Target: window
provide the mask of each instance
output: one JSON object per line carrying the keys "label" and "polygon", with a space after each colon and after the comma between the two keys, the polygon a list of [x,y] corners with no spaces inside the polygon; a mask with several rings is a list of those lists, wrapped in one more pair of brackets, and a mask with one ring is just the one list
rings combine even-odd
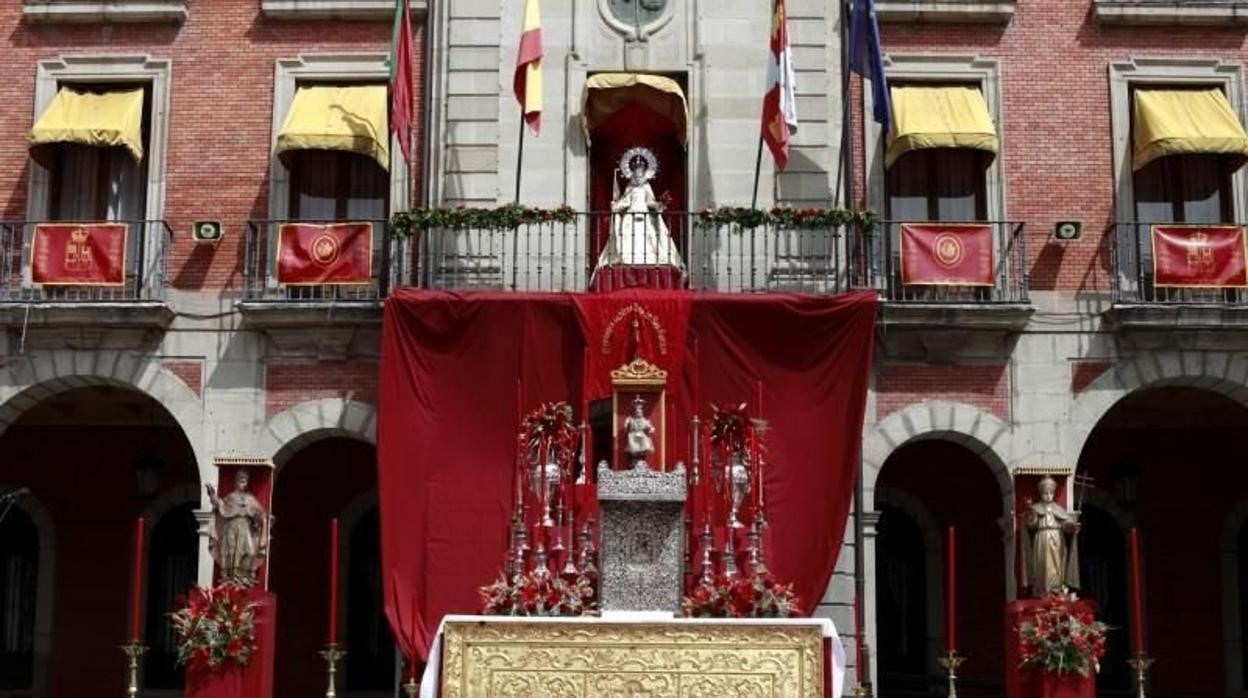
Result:
{"label": "window", "polygon": [[1137,221],[1147,223],[1218,223],[1232,220],[1231,176],[1223,156],[1208,154],[1164,156],[1153,161],[1134,173],[1134,189]]}
{"label": "window", "polygon": [[170,510],[159,519],[152,531],[148,572],[145,637],[150,648],[145,658],[145,684],[147,688],[164,689],[180,688],[183,683],[183,672],[176,664],[177,651],[174,631],[168,615],[175,606],[176,596],[187,593],[196,580],[199,545],[198,526],[194,513],[194,504],[187,503]]}
{"label": "window", "polygon": [[[146,192],[147,144],[150,133],[150,91],[144,89],[143,100],[142,141],[144,145],[144,157],[137,161],[125,148],[118,146],[105,147],[72,143],[57,143],[45,146],[49,150],[47,162],[50,173],[50,190],[47,219],[68,221],[143,220]],[[78,85],[65,84],[61,86],[90,94],[101,94],[132,89],[132,85]],[[139,237],[134,235],[131,243]]]}
{"label": "window", "polygon": [[11,507],[0,525],[0,689],[31,689],[33,681],[35,622],[39,548],[38,532],[32,520],[20,509]]}
{"label": "window", "polygon": [[188,0],[24,0],[23,15],[30,22],[65,22],[69,23],[106,22],[183,22],[188,16]]}
{"label": "window", "polygon": [[937,221],[973,221],[986,219],[987,205],[985,175],[987,155],[979,151],[961,148],[940,148],[936,149],[912,151],[902,156],[887,170],[886,183],[887,190],[886,217],[892,220]]}
{"label": "window", "polygon": [[290,174],[290,195],[289,210],[291,219],[314,220],[380,220],[386,218],[389,190],[388,175],[377,163],[362,155],[339,151],[306,150],[292,152],[287,155]]}

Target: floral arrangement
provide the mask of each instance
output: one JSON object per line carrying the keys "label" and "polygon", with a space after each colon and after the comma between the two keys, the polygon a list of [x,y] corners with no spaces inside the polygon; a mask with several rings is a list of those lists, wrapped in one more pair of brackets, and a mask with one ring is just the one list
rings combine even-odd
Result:
{"label": "floral arrangement", "polygon": [[179,664],[200,670],[213,670],[231,663],[246,667],[257,648],[255,613],[260,604],[249,599],[247,590],[237,585],[225,584],[212,587],[193,587],[189,595],[179,596],[176,610],[170,614],[177,637],[177,660]]}
{"label": "floral arrangement", "polygon": [[389,221],[388,230],[395,236],[408,237],[417,232],[437,228],[468,228],[494,230],[514,230],[525,224],[556,223],[572,223],[576,218],[576,212],[570,207],[565,205],[552,209],[524,206],[512,203],[493,208],[482,208],[462,206],[421,209],[405,212],[396,212]]}
{"label": "floral arrangement", "polygon": [[682,613],[688,617],[736,618],[781,618],[799,616],[801,611],[791,585],[777,583],[768,571],[760,571],[750,575],[736,575],[730,578],[720,573],[709,582],[700,583],[682,602]]}
{"label": "floral arrangement", "polygon": [[1076,596],[1053,595],[1046,599],[1042,608],[1031,618],[1020,624],[1022,667],[1040,670],[1045,673],[1061,675],[1077,674],[1087,677],[1094,671],[1099,671],[1099,661],[1105,653],[1105,638],[1108,627],[1095,619],[1092,613],[1075,607]]}
{"label": "floral arrangement", "polygon": [[712,405],[712,415],[707,427],[711,444],[718,450],[725,450],[733,451],[745,448],[746,444],[746,428],[748,421],[748,408],[746,403],[742,403],[734,407]]}
{"label": "floral arrangement", "polygon": [[579,616],[588,614],[596,610],[595,591],[592,583],[584,574],[569,581],[553,575],[548,570],[539,569],[509,579],[504,575],[491,584],[480,588],[483,615],[529,616]]}
{"label": "floral arrangement", "polygon": [[743,229],[751,229],[767,225],[784,228],[813,228],[834,227],[851,224],[860,226],[866,231],[873,230],[877,220],[873,211],[836,208],[804,208],[776,207],[768,210],[740,207],[703,208],[698,214],[696,225],[705,228],[733,225]]}

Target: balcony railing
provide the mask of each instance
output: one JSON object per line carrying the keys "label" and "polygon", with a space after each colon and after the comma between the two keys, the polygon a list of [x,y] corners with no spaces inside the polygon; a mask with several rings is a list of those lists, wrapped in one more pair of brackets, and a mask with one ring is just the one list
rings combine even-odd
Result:
{"label": "balcony railing", "polygon": [[[1236,288],[1180,288],[1157,286],[1155,282],[1151,231],[1154,223],[1130,222],[1120,222],[1113,225],[1112,234],[1108,236],[1109,252],[1112,268],[1111,281],[1115,303],[1128,304],[1217,305],[1248,305],[1248,289]],[[1233,224],[1213,224],[1218,225],[1237,225]]]}
{"label": "balcony railing", "polygon": [[883,221],[868,238],[867,254],[871,276],[887,301],[903,303],[982,304],[1025,304],[1029,302],[1026,249],[1022,222],[997,221],[976,223],[989,226],[993,229],[993,270],[994,282],[993,286],[929,285],[907,285],[902,283],[900,237],[902,221]]}
{"label": "balcony railing", "polygon": [[43,222],[20,221],[0,223],[0,302],[110,303],[122,302],[163,301],[167,282],[168,253],[173,232],[164,220],[105,221],[126,224],[128,229],[124,284],[118,286],[40,285],[32,282],[30,276],[30,247],[36,225]]}
{"label": "balcony railing", "polygon": [[384,297],[400,281],[397,249],[401,247],[386,234],[386,220],[355,220],[351,222],[372,224],[372,277],[368,283],[353,284],[288,285],[279,283],[277,276],[277,256],[278,232],[281,226],[288,223],[319,224],[343,222],[339,221],[301,219],[297,220],[254,220],[248,222],[244,243],[243,301],[307,302],[376,301]]}
{"label": "balcony railing", "polygon": [[[729,292],[797,291],[811,293],[834,293],[847,289],[850,279],[845,261],[845,229],[841,227],[790,227],[770,223],[748,228],[734,223],[705,225],[694,212],[666,212],[660,213],[577,213],[570,222],[552,221],[524,224],[512,230],[465,227],[434,228],[414,233],[411,243],[412,283],[428,288],[574,292],[611,289],[630,286]],[[614,228],[618,232],[613,253],[601,257]]]}

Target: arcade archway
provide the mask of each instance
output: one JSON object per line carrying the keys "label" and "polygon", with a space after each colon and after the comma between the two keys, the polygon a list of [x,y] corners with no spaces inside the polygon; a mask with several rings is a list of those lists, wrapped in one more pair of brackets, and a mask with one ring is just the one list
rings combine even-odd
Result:
{"label": "arcade archway", "polygon": [[336,516],[340,521],[340,602],[338,611],[339,637],[347,652],[338,694],[347,698],[377,698],[394,695],[396,654],[383,610],[376,490],[376,454],[374,445],[351,437],[331,436],[319,439],[310,438],[281,462],[275,481],[273,511],[276,519],[269,586],[278,598],[275,695],[311,695],[324,690],[324,661],[317,653],[324,648],[327,638],[328,610],[329,521]]}
{"label": "arcade archway", "polygon": [[875,544],[875,594],[878,636],[876,651],[880,696],[926,696],[941,686],[935,659],[944,649],[946,622],[944,611],[944,537],[947,526],[955,526],[958,538],[958,643],[971,658],[960,673],[959,694],[969,696],[1000,696],[1003,671],[1001,640],[1006,582],[1005,546],[1000,525],[1002,491],[989,465],[967,447],[944,439],[926,438],[901,445],[886,460],[876,481],[876,510],[880,513]]}
{"label": "arcade archway", "polygon": [[[1140,529],[1144,592],[1143,631],[1150,655],[1158,660],[1150,672],[1149,695],[1161,698],[1169,696],[1189,698],[1240,695],[1248,688],[1241,655],[1230,650],[1234,638],[1243,637],[1243,621],[1236,610],[1243,607],[1244,593],[1234,580],[1248,546],[1232,545],[1231,564],[1223,564],[1223,531],[1228,516],[1248,494],[1248,469],[1243,467],[1243,454],[1248,451],[1248,408],[1221,394],[1201,388],[1168,386],[1145,389],[1128,395],[1103,414],[1080,453],[1078,475],[1091,478],[1092,496],[1085,507],[1081,546],[1082,568],[1091,574],[1083,594],[1098,600],[1118,636],[1111,644],[1107,664],[1120,664],[1129,642],[1140,629],[1131,627],[1124,527],[1134,525]],[[1126,675],[1115,666],[1108,666],[1099,683],[1103,696],[1127,689]]]}
{"label": "arcade archway", "polygon": [[201,546],[191,508],[198,504],[199,470],[189,440],[167,408],[148,395],[127,386],[99,384],[55,391],[29,392],[38,399],[23,398],[23,411],[0,436],[0,483],[30,490],[4,524],[6,541],[10,526],[27,529],[0,556],[19,563],[0,568],[0,584],[5,596],[0,612],[0,630],[34,631],[28,642],[1,643],[0,693],[10,690],[37,698],[88,695],[120,681],[117,646],[126,640],[133,528],[136,517],[146,516],[155,536],[148,538],[142,617],[150,653],[145,659],[144,686],[147,692],[180,688],[167,616],[173,597],[195,582]]}

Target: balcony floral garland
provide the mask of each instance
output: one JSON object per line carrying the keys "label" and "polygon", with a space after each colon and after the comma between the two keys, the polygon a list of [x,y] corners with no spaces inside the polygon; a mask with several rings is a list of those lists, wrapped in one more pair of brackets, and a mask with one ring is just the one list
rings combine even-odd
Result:
{"label": "balcony floral garland", "polygon": [[226,584],[212,587],[193,587],[189,596],[179,598],[178,608],[170,615],[177,639],[177,663],[197,671],[221,671],[232,665],[246,666],[257,649],[255,617],[259,603],[249,599],[247,590],[237,585]]}
{"label": "balcony floral garland", "polygon": [[469,207],[464,206],[428,208],[394,213],[389,221],[388,228],[391,235],[399,237],[409,237],[413,234],[434,229],[514,230],[523,225],[550,223],[568,224],[575,221],[577,214],[571,207],[565,205],[554,208],[530,207],[512,203],[492,208]]}
{"label": "balcony floral garland", "polygon": [[711,581],[701,583],[682,601],[682,613],[687,617],[708,618],[779,618],[796,617],[801,614],[800,606],[791,585],[780,584],[765,570],[757,570],[752,574],[729,577],[723,574],[716,575]]}
{"label": "balcony floral garland", "polygon": [[1096,620],[1090,612],[1076,608],[1074,596],[1053,595],[1048,598],[1041,609],[1032,617],[1020,624],[1019,631],[1021,638],[1021,664],[1023,668],[1037,670],[1045,674],[1090,676],[1092,672],[1099,672],[1099,660],[1104,656],[1107,626]]}
{"label": "balcony floral garland", "polygon": [[875,213],[869,210],[863,210],[835,208],[806,208],[776,207],[768,210],[729,206],[716,208],[704,208],[697,214],[696,225],[700,228],[734,227],[745,230],[766,226],[781,228],[823,228],[856,225],[867,231],[873,230],[877,221]]}

